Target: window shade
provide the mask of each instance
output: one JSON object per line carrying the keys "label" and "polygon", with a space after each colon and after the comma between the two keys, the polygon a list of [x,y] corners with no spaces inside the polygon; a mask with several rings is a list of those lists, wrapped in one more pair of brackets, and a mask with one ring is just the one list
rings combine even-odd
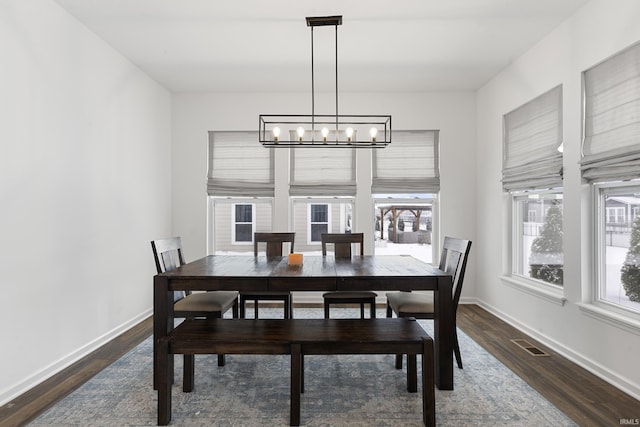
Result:
{"label": "window shade", "polygon": [[274,197],[274,187],[272,150],[265,148],[258,143],[256,132],[213,132],[209,133],[209,158],[207,188],[208,196],[266,197]]}
{"label": "window shade", "polygon": [[356,194],[355,170],[355,149],[341,148],[291,148],[291,169],[290,196],[352,196]]}
{"label": "window shade", "polygon": [[637,44],[584,72],[585,113],[584,126],[583,157],[581,161],[582,176],[589,181],[606,181],[632,179],[640,177],[640,44]]}
{"label": "window shade", "polygon": [[394,131],[392,143],[383,149],[373,151],[373,168],[372,193],[437,193],[440,187],[439,170],[439,156],[438,151],[439,131],[434,130],[430,131]]}
{"label": "window shade", "polygon": [[521,106],[504,116],[504,133],[503,176],[502,181],[504,191],[510,191],[551,188],[562,186],[562,165],[563,157],[558,148],[562,142],[562,84]]}

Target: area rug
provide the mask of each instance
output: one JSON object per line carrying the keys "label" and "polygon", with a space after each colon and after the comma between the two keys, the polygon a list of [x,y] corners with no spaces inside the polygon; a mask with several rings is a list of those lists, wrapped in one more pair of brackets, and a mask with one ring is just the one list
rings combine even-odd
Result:
{"label": "area rug", "polygon": [[[407,393],[406,388],[406,367],[401,371],[394,368],[395,357],[390,355],[305,356],[305,391],[301,399],[301,426],[422,426],[421,383],[417,393]],[[181,392],[182,358],[176,356],[176,383],[173,390],[172,426],[289,426],[289,356],[269,355],[226,355],[226,367],[217,367],[217,356],[196,356],[196,386],[192,393]],[[454,391],[436,391],[436,420],[438,426],[572,426],[576,424],[461,331],[458,331],[464,369],[454,368]],[[152,387],[152,340],[150,337],[32,422],[31,426],[137,426],[156,425],[157,396]],[[322,318],[322,309],[295,309],[295,317]],[[332,311],[332,317],[354,317],[359,314],[354,310],[337,308]],[[261,317],[281,317],[282,310],[261,309]],[[421,320],[420,324],[432,336],[432,321]]]}

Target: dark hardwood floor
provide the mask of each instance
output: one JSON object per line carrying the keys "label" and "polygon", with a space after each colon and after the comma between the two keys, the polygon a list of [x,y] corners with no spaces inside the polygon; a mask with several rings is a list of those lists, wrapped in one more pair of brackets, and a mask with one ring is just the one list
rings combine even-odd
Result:
{"label": "dark hardwood floor", "polygon": [[[529,384],[547,399],[581,426],[607,426],[634,425],[640,417],[640,402],[572,363],[476,305],[459,305],[457,325],[480,345]],[[23,426],[67,395],[149,336],[152,332],[152,319],[147,319],[78,362],[0,408],[0,426]],[[514,343],[510,339],[525,339],[547,353],[549,357],[534,357]]]}
{"label": "dark hardwood floor", "polygon": [[[618,426],[626,424],[638,425],[640,417],[640,402],[548,348],[476,305],[460,305],[458,309],[457,323],[459,328],[486,350],[514,372],[580,426]],[[511,339],[524,339],[550,355],[547,357],[535,357],[511,341]]]}

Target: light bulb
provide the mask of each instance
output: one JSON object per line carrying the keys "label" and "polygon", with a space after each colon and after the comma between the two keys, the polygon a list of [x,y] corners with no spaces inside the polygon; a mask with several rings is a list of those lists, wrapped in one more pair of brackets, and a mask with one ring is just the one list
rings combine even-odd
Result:
{"label": "light bulb", "polygon": [[323,138],[323,141],[327,141],[327,138],[329,133],[329,129],[325,127],[324,126],[321,130],[321,134]]}
{"label": "light bulb", "polygon": [[279,141],[279,138],[281,131],[279,127],[274,127],[272,131],[273,136],[274,140],[275,141]]}
{"label": "light bulb", "polygon": [[372,127],[369,132],[371,137],[371,141],[374,142],[376,141],[377,132],[378,132],[377,128],[373,127]]}
{"label": "light bulb", "polygon": [[347,141],[352,141],[352,137],[354,132],[353,128],[349,127],[345,129],[345,132],[347,137]]}
{"label": "light bulb", "polygon": [[298,127],[297,130],[298,140],[301,141],[303,140],[303,138],[305,131],[303,127]]}

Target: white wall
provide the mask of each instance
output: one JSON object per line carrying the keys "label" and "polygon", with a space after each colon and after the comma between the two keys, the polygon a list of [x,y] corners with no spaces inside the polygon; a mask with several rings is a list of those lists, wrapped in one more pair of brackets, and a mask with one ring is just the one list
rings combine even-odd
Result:
{"label": "white wall", "polygon": [[[577,304],[587,301],[591,283],[590,270],[589,214],[585,188],[581,183],[579,166],[581,137],[581,72],[640,39],[640,2],[633,0],[593,0],[480,90],[477,97],[477,173],[476,190],[479,195],[476,254],[478,281],[477,295],[482,305],[585,367],[638,398],[640,394],[640,370],[637,363],[640,345],[637,333],[585,315]],[[567,301],[563,306],[504,285],[500,278],[507,268],[504,256],[509,250],[507,244],[508,207],[504,200],[500,184],[502,159],[502,115],[559,84],[563,85],[564,107],[564,161],[565,263],[564,288]]]}
{"label": "white wall", "polygon": [[[208,131],[257,130],[259,114],[283,114],[306,113],[310,111],[310,93],[299,94],[285,93],[270,94],[198,93],[181,93],[173,95],[173,229],[176,235],[181,235],[187,258],[192,259],[206,255],[206,214],[207,135]],[[471,92],[398,94],[357,94],[340,92],[340,111],[346,114],[393,114],[393,128],[397,130],[440,129],[441,179],[441,236],[447,235],[475,239],[475,216],[476,196],[474,183],[475,173],[475,94]],[[370,192],[371,171],[369,166],[371,155],[370,150],[358,150],[357,158],[358,190],[355,203],[355,231],[373,232],[373,208]],[[291,212],[288,203],[288,160],[286,148],[278,148],[276,154],[276,173],[275,228],[282,232],[290,223],[287,217]],[[462,296],[475,295],[475,263],[473,250]],[[316,112],[333,114],[333,94],[316,94]],[[373,252],[373,242],[369,242],[368,254]]]}
{"label": "white wall", "polygon": [[170,94],[50,0],[3,0],[0,4],[0,148],[0,277],[2,288],[0,374],[0,406],[151,314],[154,266],[149,240],[171,233]]}

